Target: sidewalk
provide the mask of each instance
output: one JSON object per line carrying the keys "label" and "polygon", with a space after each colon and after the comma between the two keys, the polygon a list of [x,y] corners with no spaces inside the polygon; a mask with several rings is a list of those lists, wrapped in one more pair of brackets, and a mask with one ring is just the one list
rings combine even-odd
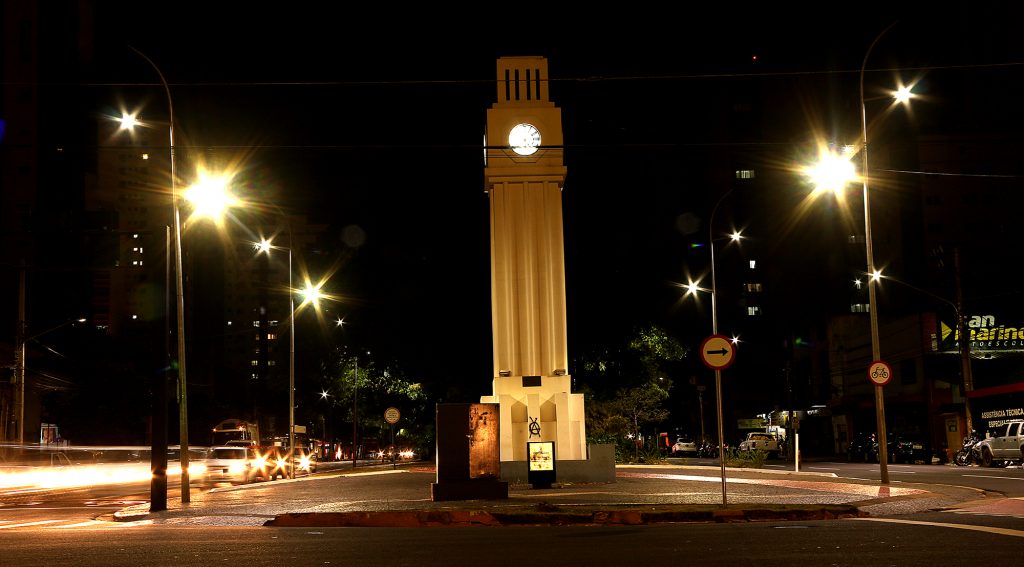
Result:
{"label": "sidewalk", "polygon": [[361,526],[402,527],[425,526],[497,526],[550,524],[631,525],[664,522],[734,522],[827,519],[905,514],[920,511],[951,508],[968,501],[985,498],[981,491],[960,487],[898,483],[883,486],[876,482],[840,479],[833,474],[759,469],[726,469],[725,504],[719,467],[675,465],[617,465],[615,483],[556,485],[546,489],[535,489],[528,485],[509,484],[509,499],[434,502],[430,498],[430,485],[436,478],[432,464],[388,465],[320,473],[298,479],[192,491],[191,504],[183,505],[178,498],[168,498],[168,510],[150,513],[148,503],[125,508],[114,514],[111,520],[216,525],[257,525],[294,527]]}

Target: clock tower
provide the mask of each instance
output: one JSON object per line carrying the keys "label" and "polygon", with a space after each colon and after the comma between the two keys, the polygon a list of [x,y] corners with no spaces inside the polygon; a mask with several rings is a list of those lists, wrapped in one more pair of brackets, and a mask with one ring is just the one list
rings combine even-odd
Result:
{"label": "clock tower", "polygon": [[583,394],[573,394],[568,369],[563,229],[561,195],[566,176],[560,109],[549,100],[549,76],[545,57],[502,57],[497,60],[497,102],[487,110],[484,171],[485,187],[489,199],[493,357],[493,395],[481,397],[481,403],[499,403],[500,461],[527,461],[527,443],[533,441],[555,442],[555,461],[587,459]]}

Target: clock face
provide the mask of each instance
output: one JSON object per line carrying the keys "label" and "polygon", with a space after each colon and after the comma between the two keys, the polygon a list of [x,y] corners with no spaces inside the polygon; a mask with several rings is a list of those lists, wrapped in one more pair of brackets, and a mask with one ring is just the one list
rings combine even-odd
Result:
{"label": "clock face", "polygon": [[521,123],[512,128],[509,133],[508,142],[513,151],[520,155],[531,155],[536,152],[541,143],[541,136],[539,130],[533,125],[526,123]]}

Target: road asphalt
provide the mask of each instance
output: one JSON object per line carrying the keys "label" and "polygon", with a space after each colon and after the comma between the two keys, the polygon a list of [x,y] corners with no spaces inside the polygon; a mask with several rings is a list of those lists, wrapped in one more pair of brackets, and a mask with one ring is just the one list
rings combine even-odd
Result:
{"label": "road asphalt", "polygon": [[323,463],[317,473],[293,479],[234,486],[220,484],[208,490],[192,489],[190,503],[182,504],[180,498],[168,498],[166,511],[151,511],[148,503],[127,507],[105,518],[112,521],[199,525],[255,525],[289,527],[366,526],[397,527],[547,525],[633,525],[666,522],[734,522],[808,520],[891,516],[933,510],[947,510],[1001,496],[966,487],[896,482],[881,484],[877,477],[860,479],[840,478],[831,473],[726,468],[724,484],[720,467],[685,465],[617,465],[615,483],[554,484],[549,488],[535,488],[528,484],[509,483],[508,499],[432,501],[431,484],[437,481],[433,464],[421,462],[396,465],[361,464],[357,467],[337,468],[338,463]]}

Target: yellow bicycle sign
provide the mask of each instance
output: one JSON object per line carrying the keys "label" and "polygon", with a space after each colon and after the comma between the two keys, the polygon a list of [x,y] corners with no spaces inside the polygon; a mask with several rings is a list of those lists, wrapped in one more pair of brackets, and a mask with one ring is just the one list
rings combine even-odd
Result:
{"label": "yellow bicycle sign", "polygon": [[892,369],[886,362],[878,360],[871,363],[868,370],[868,376],[871,381],[878,386],[885,386],[892,380]]}

